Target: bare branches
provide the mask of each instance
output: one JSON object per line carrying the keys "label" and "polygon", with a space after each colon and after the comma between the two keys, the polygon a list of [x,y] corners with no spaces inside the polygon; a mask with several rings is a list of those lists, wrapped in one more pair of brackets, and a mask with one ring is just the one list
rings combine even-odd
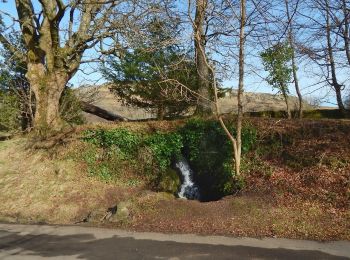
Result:
{"label": "bare branches", "polygon": [[22,62],[25,62],[26,58],[24,53],[11,43],[10,43],[4,35],[0,31],[0,42],[5,48],[9,50],[15,59]]}

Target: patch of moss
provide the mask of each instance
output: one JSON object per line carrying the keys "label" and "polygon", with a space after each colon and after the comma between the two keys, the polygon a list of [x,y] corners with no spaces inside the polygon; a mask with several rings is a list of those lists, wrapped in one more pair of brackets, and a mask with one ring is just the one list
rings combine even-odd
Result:
{"label": "patch of moss", "polygon": [[157,188],[161,191],[168,192],[174,194],[177,192],[181,184],[181,181],[179,176],[175,170],[169,168],[169,169],[160,176],[160,180]]}

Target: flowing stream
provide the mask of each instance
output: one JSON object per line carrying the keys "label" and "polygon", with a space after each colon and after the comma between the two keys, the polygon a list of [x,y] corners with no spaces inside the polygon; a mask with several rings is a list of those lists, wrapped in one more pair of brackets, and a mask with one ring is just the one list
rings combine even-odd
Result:
{"label": "flowing stream", "polygon": [[192,171],[187,161],[183,158],[180,160],[175,164],[176,168],[178,168],[181,173],[183,177],[183,182],[180,188],[180,192],[178,194],[179,198],[195,200],[196,199],[197,201],[200,197],[199,189],[197,185],[193,182],[192,177]]}

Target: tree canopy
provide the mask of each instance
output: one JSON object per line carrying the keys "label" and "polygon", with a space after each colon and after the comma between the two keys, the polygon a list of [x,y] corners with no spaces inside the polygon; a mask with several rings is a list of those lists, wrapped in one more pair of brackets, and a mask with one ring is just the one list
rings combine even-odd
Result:
{"label": "tree canopy", "polygon": [[[162,119],[166,116],[174,116],[179,115],[187,111],[190,106],[194,105],[195,99],[191,90],[195,91],[198,86],[195,65],[190,54],[185,52],[177,43],[176,35],[178,32],[177,26],[164,23],[158,19],[154,19],[149,24],[147,34],[149,35],[147,43],[143,43],[135,48],[127,50],[117,57],[110,57],[102,69],[103,75],[112,83],[111,89],[124,104],[134,106],[140,107],[157,111],[157,118]],[[187,86],[182,92],[178,90],[183,86]]]}

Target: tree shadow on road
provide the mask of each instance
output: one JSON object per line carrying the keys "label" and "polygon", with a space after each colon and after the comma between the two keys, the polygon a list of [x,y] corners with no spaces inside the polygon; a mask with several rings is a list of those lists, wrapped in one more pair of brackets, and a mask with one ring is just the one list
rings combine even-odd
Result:
{"label": "tree shadow on road", "polygon": [[61,257],[92,260],[109,259],[214,259],[345,259],[347,258],[338,257],[317,251],[299,251],[283,249],[269,249],[252,247],[238,246],[206,245],[200,244],[181,243],[166,241],[140,240],[129,237],[122,237],[114,236],[109,238],[97,239],[91,234],[63,235],[61,236],[57,235],[41,234],[37,235],[33,234],[22,235],[14,232],[1,231],[0,242],[0,259],[8,259],[21,256],[34,258],[38,256],[45,257]]}

